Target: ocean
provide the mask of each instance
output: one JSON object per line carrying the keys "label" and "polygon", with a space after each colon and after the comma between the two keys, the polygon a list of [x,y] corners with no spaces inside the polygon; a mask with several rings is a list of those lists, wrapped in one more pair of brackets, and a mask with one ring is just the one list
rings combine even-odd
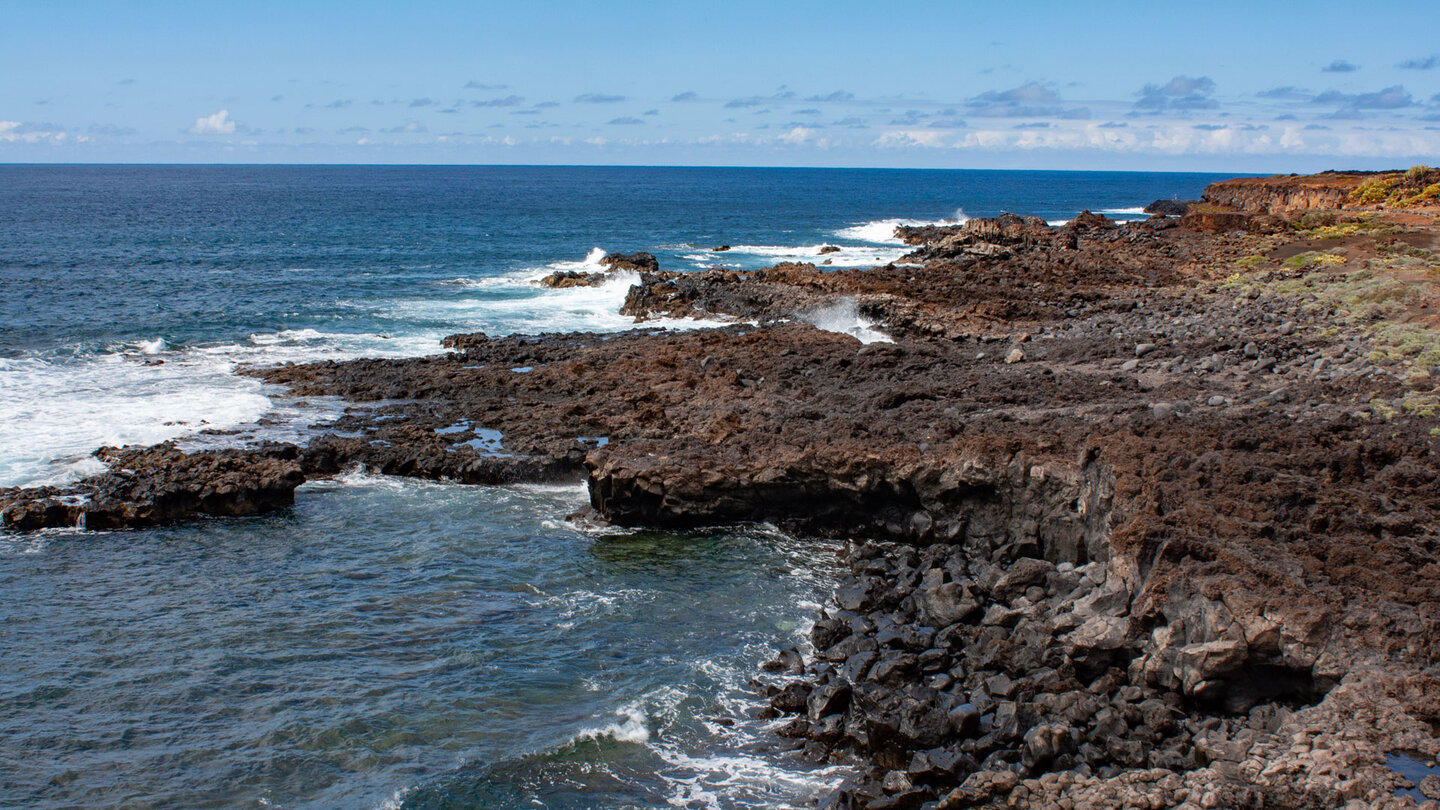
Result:
{"label": "ocean", "polygon": [[[761,705],[750,684],[759,664],[783,646],[803,646],[809,620],[829,593],[835,546],[752,525],[687,534],[601,530],[566,520],[588,500],[583,486],[480,488],[354,473],[302,486],[293,509],[277,515],[127,532],[0,534],[0,806],[380,808],[801,807],[844,777],[844,769],[809,765],[783,752],[752,712]],[[0,166],[0,486],[64,483],[96,470],[95,447],[176,439],[193,448],[274,439],[301,441],[346,403],[287,400],[234,369],[245,364],[436,353],[445,334],[623,330],[633,324],[617,312],[633,274],[596,288],[542,289],[533,280],[556,270],[596,270],[605,252],[654,252],[664,269],[756,268],[782,261],[829,261],[836,269],[892,262],[909,250],[891,237],[892,227],[1014,212],[1062,222],[1085,208],[1132,220],[1155,198],[1193,199],[1218,175],[1137,173],[593,167],[161,166],[7,166]],[[821,327],[868,336],[874,326],[842,312]],[[706,322],[662,322],[666,328],[704,328]]]}

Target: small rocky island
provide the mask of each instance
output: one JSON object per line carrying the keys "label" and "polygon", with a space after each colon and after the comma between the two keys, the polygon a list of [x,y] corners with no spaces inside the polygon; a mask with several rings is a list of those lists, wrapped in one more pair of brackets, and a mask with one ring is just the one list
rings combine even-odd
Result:
{"label": "small rocky island", "polygon": [[[845,575],[812,632],[813,651],[781,650],[757,677],[780,743],[813,760],[854,763],[856,777],[822,803],[833,808],[1086,807],[1410,807],[1440,795],[1440,331],[1440,171],[1417,167],[1407,172],[1249,178],[1210,185],[1199,202],[1166,202],[1150,220],[1123,224],[1086,212],[1061,227],[1015,215],[897,231],[915,251],[897,264],[853,271],[790,263],[755,271],[666,272],[649,254],[628,255],[608,269],[640,274],[623,307],[638,327],[621,335],[451,336],[445,355],[249,369],[297,397],[342,396],[352,407],[308,444],[184,453],[174,445],[98,451],[109,471],[65,489],[0,490],[0,516],[9,528],[141,526],[205,515],[248,515],[286,507],[300,482],[358,465],[387,474],[481,483],[588,480],[592,506],[583,519],[677,529],[754,520],[845,540]],[[807,325],[823,311],[854,312],[894,340],[868,343]],[[733,317],[735,326],[682,332],[645,328],[647,319],[678,316]],[[553,287],[604,282],[599,273],[554,278]]]}

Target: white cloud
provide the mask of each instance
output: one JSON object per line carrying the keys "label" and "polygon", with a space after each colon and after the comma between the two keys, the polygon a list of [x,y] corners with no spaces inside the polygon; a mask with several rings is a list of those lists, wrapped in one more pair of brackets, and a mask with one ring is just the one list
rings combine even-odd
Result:
{"label": "white cloud", "polygon": [[801,126],[796,126],[786,133],[778,136],[778,140],[786,143],[795,144],[800,144],[809,140],[814,131],[809,128]]}
{"label": "white cloud", "polygon": [[188,131],[193,134],[206,135],[226,135],[233,134],[236,130],[236,122],[230,120],[228,110],[223,109],[211,115],[199,117]]}
{"label": "white cloud", "polygon": [[939,148],[946,146],[941,132],[934,130],[894,130],[883,133],[872,144],[879,147],[916,147]]}
{"label": "white cloud", "polygon": [[58,124],[42,123],[33,123],[13,121],[0,121],[0,142],[11,142],[38,143],[42,142],[59,143],[67,139],[67,134]]}

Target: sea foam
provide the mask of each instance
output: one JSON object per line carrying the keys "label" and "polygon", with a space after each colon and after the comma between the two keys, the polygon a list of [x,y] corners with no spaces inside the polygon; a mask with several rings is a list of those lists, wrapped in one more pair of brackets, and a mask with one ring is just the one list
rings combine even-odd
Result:
{"label": "sea foam", "polygon": [[852,298],[844,298],[831,304],[798,314],[800,319],[822,330],[850,335],[864,344],[880,342],[894,342],[889,336],[875,328],[875,324],[862,316],[859,312],[857,302]]}
{"label": "sea foam", "polygon": [[957,208],[952,217],[939,220],[931,220],[896,218],[880,219],[857,224],[834,231],[835,235],[840,238],[877,244],[900,244],[901,240],[896,237],[894,232],[897,227],[904,226],[914,227],[932,225],[957,225],[966,223],[970,218],[962,208]]}

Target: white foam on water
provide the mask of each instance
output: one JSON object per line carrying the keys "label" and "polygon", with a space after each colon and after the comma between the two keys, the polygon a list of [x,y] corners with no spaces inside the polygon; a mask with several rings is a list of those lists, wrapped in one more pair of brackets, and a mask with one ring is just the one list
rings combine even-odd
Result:
{"label": "white foam on water", "polygon": [[151,444],[209,429],[231,429],[257,420],[273,408],[259,381],[231,374],[232,364],[189,354],[169,354],[163,364],[152,364],[133,356],[109,354],[85,360],[53,362],[38,359],[0,360],[0,485],[63,484],[104,469],[90,454],[102,445]]}
{"label": "white foam on water", "polygon": [[178,350],[163,337],[122,346],[119,351],[87,357],[53,360],[40,358],[0,359],[0,486],[62,485],[105,470],[91,454],[100,446],[147,445],[180,438],[196,448],[232,446],[258,440],[300,441],[310,426],[336,417],[344,405],[336,398],[274,399],[279,389],[233,372],[242,364],[262,365],[367,356],[416,356],[440,351],[439,336],[414,335],[395,338],[379,335],[324,333],[310,328],[252,335],[241,343]]}
{"label": "white foam on water", "polygon": [[620,722],[608,724],[600,727],[583,730],[576,735],[575,740],[595,739],[606,737],[622,742],[644,744],[650,741],[651,735],[648,718],[637,706],[629,706],[618,711],[617,716],[624,719]]}
{"label": "white foam on water", "polygon": [[852,298],[842,298],[834,303],[798,314],[798,318],[822,330],[850,335],[864,344],[880,342],[893,342],[892,338],[875,328],[875,324],[859,314],[857,302]]}
{"label": "white foam on water", "polygon": [[[414,299],[396,302],[387,314],[400,319],[427,322],[441,321],[446,325],[431,332],[438,348],[438,340],[448,334],[478,331],[493,335],[552,332],[613,332],[636,328],[635,318],[619,313],[631,286],[640,282],[640,274],[633,271],[610,272],[603,284],[555,289],[537,287],[532,282],[567,264],[587,272],[602,272],[597,260],[605,254],[597,248],[583,262],[555,263],[539,274],[533,268],[502,277],[503,282],[490,287],[488,295],[447,299]],[[645,321],[644,326],[671,329],[690,329],[727,325],[729,321],[666,318]]]}
{"label": "white foam on water", "polygon": [[[697,756],[662,748],[656,752],[671,768],[684,772],[684,776],[672,773],[662,775],[673,790],[666,803],[676,807],[695,807],[720,808],[726,806],[724,798],[748,788],[773,796],[778,789],[810,801],[835,789],[843,778],[852,772],[852,768],[839,765],[809,770],[798,770],[784,767],[764,758],[738,753]],[[795,805],[773,805],[781,808],[814,806],[808,803]]]}
{"label": "white foam on water", "polygon": [[939,220],[929,220],[898,218],[890,218],[870,221],[850,226],[834,231],[835,235],[841,238],[878,244],[901,244],[901,240],[895,236],[895,229],[900,226],[955,225],[963,224],[971,219],[962,208],[957,208],[952,217]]}
{"label": "white foam on water", "polygon": [[[796,246],[762,245],[735,245],[728,251],[711,255],[693,254],[684,257],[704,266],[726,265],[726,256],[757,257],[763,261],[771,263],[782,261],[806,262],[818,265],[828,264],[835,267],[864,267],[886,264],[897,260],[914,249],[910,247],[892,247],[832,245],[840,250],[821,254],[822,245]],[[896,245],[900,244],[898,240],[892,240]],[[728,264],[735,264],[733,260]]]}
{"label": "white foam on water", "polygon": [[[636,272],[616,272],[602,286],[547,290],[530,285],[533,269],[496,279],[476,280],[477,294],[453,299],[413,299],[370,308],[372,312],[417,324],[417,328],[398,334],[328,332],[310,328],[253,334],[239,343],[179,348],[163,337],[115,346],[111,353],[60,361],[37,358],[0,359],[0,486],[63,484],[104,470],[90,454],[101,445],[148,444],[191,437],[199,447],[226,446],[258,439],[301,441],[308,427],[340,413],[340,401],[309,397],[310,409],[266,396],[278,392],[251,378],[235,375],[236,366],[299,363],[367,357],[398,358],[440,353],[445,335],[480,330],[494,335],[564,331],[613,332],[636,327],[633,318],[618,313],[630,286],[640,279]],[[556,262],[549,269],[602,270],[603,248],[594,248],[579,262]],[[651,328],[686,329],[722,325],[722,321],[663,319],[644,323]],[[201,432],[243,430],[243,436],[200,436]]]}
{"label": "white foam on water", "polygon": [[1144,207],[1122,207],[1120,208],[1109,208],[1099,209],[1099,213],[1107,215],[1144,215]]}
{"label": "white foam on water", "polygon": [[376,805],[375,810],[403,810],[406,799],[416,791],[416,787],[410,786],[397,789],[385,800]]}

